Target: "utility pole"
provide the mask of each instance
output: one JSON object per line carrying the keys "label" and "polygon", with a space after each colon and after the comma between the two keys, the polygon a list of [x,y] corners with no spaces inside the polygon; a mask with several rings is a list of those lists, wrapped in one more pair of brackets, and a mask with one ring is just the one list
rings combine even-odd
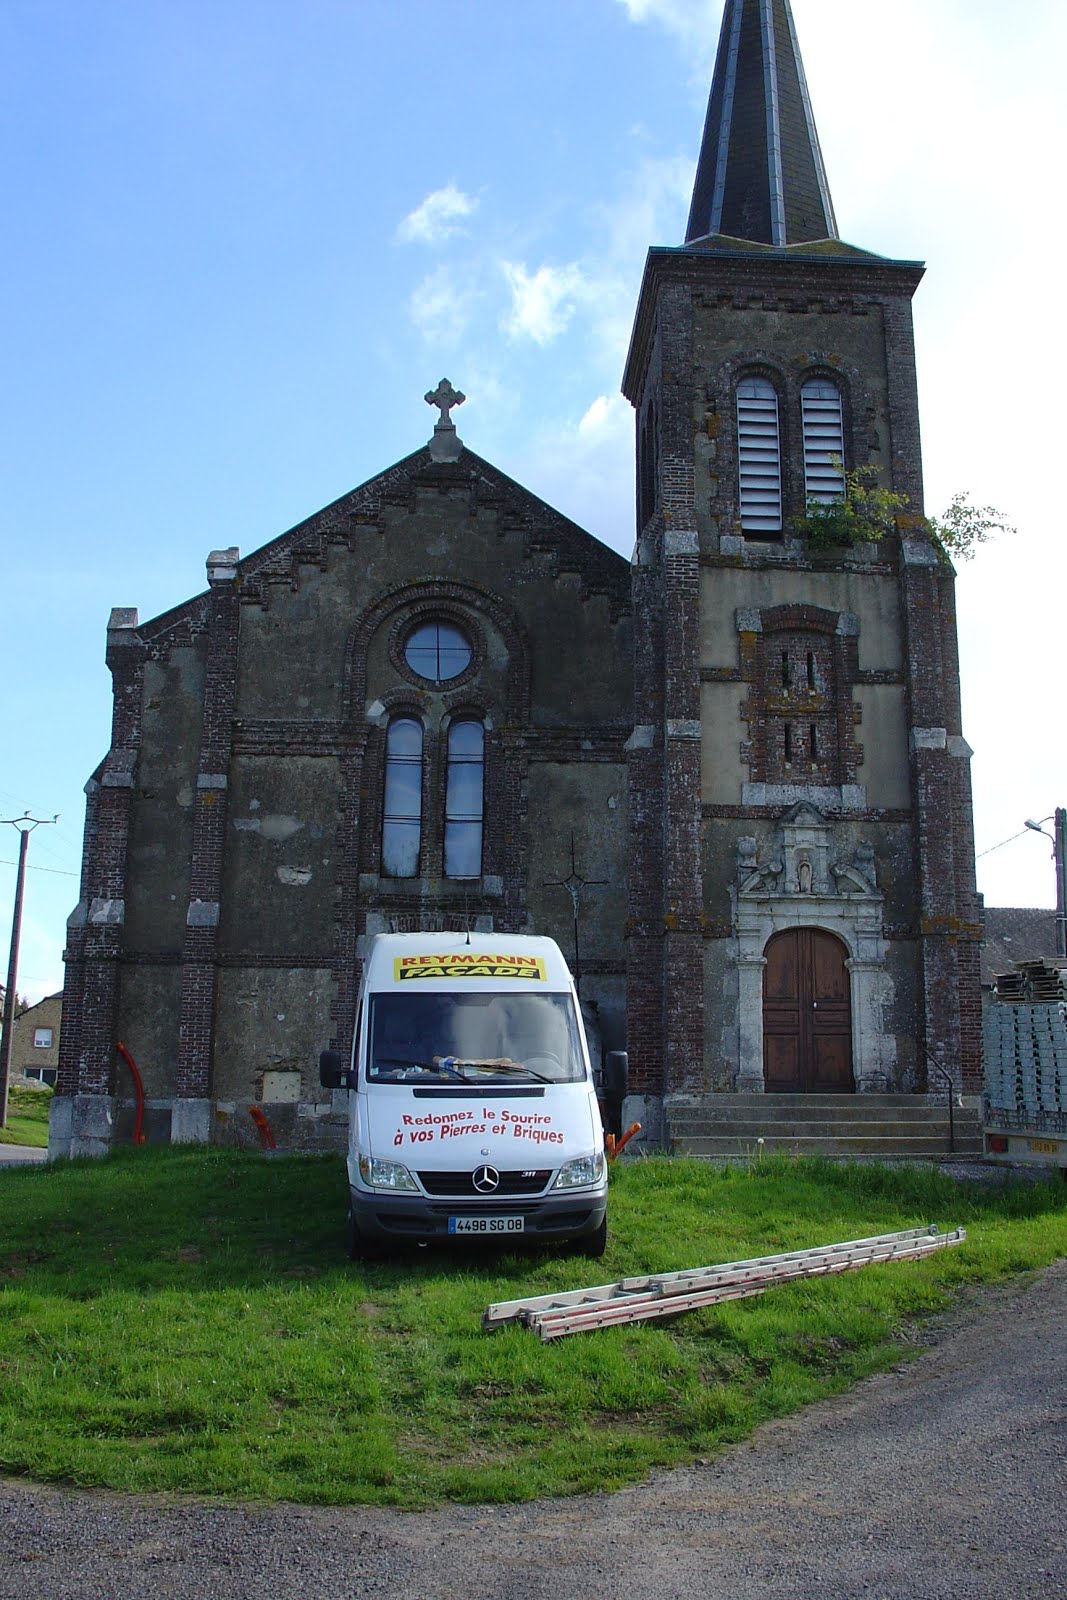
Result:
{"label": "utility pole", "polygon": [[1057,920],[1058,954],[1067,958],[1067,808],[1056,808],[1054,815],[1054,854],[1057,878]]}
{"label": "utility pole", "polygon": [[[1056,927],[1057,955],[1067,958],[1067,809],[1058,807],[1052,815],[1042,818],[1040,823],[1026,818],[1025,827],[1052,840],[1056,879]],[[1050,836],[1041,824],[1048,821],[1053,821],[1053,832]]]}
{"label": "utility pole", "polygon": [[27,851],[30,832],[42,825],[52,825],[58,821],[58,813],[50,819],[37,819],[26,812],[21,818],[0,819],[3,824],[15,826],[20,834],[19,854],[2,1032],[0,1039],[0,1128],[6,1127],[16,994],[17,972]]}

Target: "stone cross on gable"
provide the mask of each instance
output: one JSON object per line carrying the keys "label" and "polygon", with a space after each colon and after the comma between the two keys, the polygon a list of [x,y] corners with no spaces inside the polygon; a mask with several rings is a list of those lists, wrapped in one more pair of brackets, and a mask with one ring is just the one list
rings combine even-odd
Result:
{"label": "stone cross on gable", "polygon": [[426,403],[436,406],[441,410],[440,425],[447,426],[451,425],[449,413],[452,408],[462,405],[466,397],[462,392],[455,390],[447,378],[443,378],[439,383],[437,389],[426,393],[425,398]]}
{"label": "stone cross on gable", "polygon": [[431,460],[438,464],[457,461],[462,454],[463,445],[450,418],[450,410],[464,403],[465,395],[453,387],[447,378],[443,378],[435,390],[427,392],[424,398],[427,403],[438,407],[441,413],[440,420],[436,423],[429,447]]}

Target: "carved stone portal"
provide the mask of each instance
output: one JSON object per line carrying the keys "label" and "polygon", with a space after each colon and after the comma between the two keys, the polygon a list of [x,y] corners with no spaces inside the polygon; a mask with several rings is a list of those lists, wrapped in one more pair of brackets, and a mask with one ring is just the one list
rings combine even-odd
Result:
{"label": "carved stone portal", "polygon": [[739,1005],[738,1010],[738,1092],[764,1093],[763,1028],[763,975],[766,945],[773,935],[788,928],[811,926],[835,934],[849,950],[846,966],[850,975],[853,1036],[853,1069],[858,1092],[883,1092],[893,1080],[896,1042],[883,1029],[894,991],[886,966],[887,945],[883,936],[884,897],[877,887],[873,847],[864,841],[849,855],[835,856],[834,827],[814,806],[801,802],[785,814],[761,857],[757,838],[744,836],[737,845],[737,883],[733,895],[738,948]]}

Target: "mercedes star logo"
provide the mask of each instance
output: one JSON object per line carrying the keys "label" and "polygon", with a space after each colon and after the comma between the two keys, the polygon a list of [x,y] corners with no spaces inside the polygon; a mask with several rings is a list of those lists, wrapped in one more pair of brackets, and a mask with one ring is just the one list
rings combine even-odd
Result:
{"label": "mercedes star logo", "polygon": [[485,1194],[492,1193],[498,1188],[500,1180],[499,1172],[493,1166],[483,1165],[474,1171],[472,1178],[473,1187],[480,1193]]}

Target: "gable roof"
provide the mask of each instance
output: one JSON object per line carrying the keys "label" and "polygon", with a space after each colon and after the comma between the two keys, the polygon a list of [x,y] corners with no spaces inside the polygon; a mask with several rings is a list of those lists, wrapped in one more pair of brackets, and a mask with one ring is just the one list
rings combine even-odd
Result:
{"label": "gable roof", "polygon": [[991,986],[997,976],[1012,972],[1014,962],[1034,960],[1054,955],[1056,947],[1056,914],[1052,909],[1037,908],[986,907],[984,915],[984,939],[981,952],[981,982],[984,987]]}
{"label": "gable roof", "polygon": [[[413,504],[419,488],[465,487],[479,507],[495,508],[503,526],[519,530],[523,534],[524,559],[537,561],[539,570],[552,576],[565,573],[577,576],[582,597],[604,595],[614,616],[630,610],[630,561],[466,447],[456,462],[434,462],[426,445],[236,562],[239,590],[243,604],[260,604],[273,584],[293,585],[302,564],[322,565],[329,545],[350,545],[362,529],[376,524],[386,506]],[[166,641],[202,627],[210,592],[204,591],[155,618],[133,624],[136,638],[143,644]]]}

